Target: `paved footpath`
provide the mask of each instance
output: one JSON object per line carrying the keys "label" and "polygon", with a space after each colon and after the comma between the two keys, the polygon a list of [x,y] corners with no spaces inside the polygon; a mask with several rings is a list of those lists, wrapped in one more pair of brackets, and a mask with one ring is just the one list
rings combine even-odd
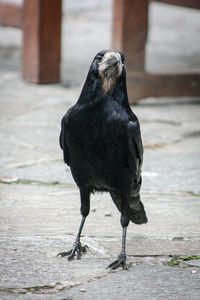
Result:
{"label": "paved footpath", "polygon": [[[69,2],[69,12],[63,16],[63,34],[67,32],[79,32],[80,40],[73,35],[69,36],[70,43],[69,54],[63,54],[63,83],[54,85],[35,85],[22,81],[20,73],[20,32],[15,29],[0,27],[0,36],[3,43],[0,49],[0,85],[0,139],[1,143],[0,160],[1,165],[0,170],[0,299],[74,299],[132,299],[136,300],[156,299],[200,300],[200,162],[199,158],[200,138],[200,98],[147,99],[132,108],[139,117],[145,149],[144,160],[142,198],[147,211],[149,223],[141,226],[129,224],[127,240],[127,259],[129,270],[107,271],[106,266],[119,255],[121,243],[120,216],[108,194],[97,194],[92,197],[90,214],[84,227],[82,241],[90,247],[80,261],[75,260],[70,262],[64,258],[56,257],[57,253],[69,249],[72,245],[80,222],[79,203],[79,195],[68,168],[62,161],[62,154],[58,144],[61,117],[76,100],[80,92],[81,85],[93,55],[99,49],[109,47],[109,31],[105,31],[105,40],[95,40],[90,49],[86,48],[82,58],[78,56],[77,49],[85,42],[84,35],[92,41],[93,28],[99,36],[110,23],[110,1],[104,1],[98,7],[99,16],[95,18],[96,3],[88,12],[84,7],[78,7],[78,1]],[[163,42],[169,22],[165,14],[171,9],[167,6],[164,11],[162,5],[152,6],[153,22],[153,33],[163,30]],[[189,13],[182,9],[186,23],[190,24],[190,28],[200,28],[197,18],[197,12],[190,10],[192,18],[186,19]],[[178,25],[179,13],[176,9],[171,11],[170,18]],[[194,63],[189,52],[183,64],[193,67]],[[173,38],[181,39],[181,33],[173,31]],[[163,13],[164,27],[157,26],[161,19]],[[190,38],[197,39],[196,31],[192,30],[193,34]],[[195,52],[195,44],[190,48],[185,50]],[[150,52],[154,53],[154,49],[150,42]],[[162,56],[162,46],[157,44],[159,50]],[[64,46],[68,45],[68,40],[64,40]],[[167,62],[172,61],[169,53]]]}

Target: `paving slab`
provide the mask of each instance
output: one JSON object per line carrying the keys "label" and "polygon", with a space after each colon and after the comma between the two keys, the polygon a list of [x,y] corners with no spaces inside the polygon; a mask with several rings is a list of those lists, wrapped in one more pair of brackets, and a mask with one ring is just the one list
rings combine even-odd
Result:
{"label": "paving slab", "polygon": [[[171,101],[166,99],[142,102],[140,106],[133,107],[133,109],[140,119],[142,133],[145,150],[143,170],[143,186],[145,189],[172,190],[177,190],[199,192],[200,164],[199,157],[200,135],[200,99],[194,99],[191,105],[189,98]],[[2,115],[0,136],[2,141],[0,160],[2,165],[1,172],[1,177],[19,177],[20,179],[37,180],[48,182],[56,180],[62,183],[74,184],[74,183],[68,167],[62,162],[62,153],[58,144],[60,129],[60,122],[62,117],[70,104],[57,93],[57,87],[50,101],[48,94],[44,104],[41,104],[42,99],[31,94],[29,101],[33,102],[33,97],[37,98],[36,105],[37,109],[30,106],[26,110],[14,116],[10,114],[10,107],[4,108]],[[78,99],[74,90],[66,94],[74,99]],[[12,109],[17,109],[18,104],[14,104]],[[14,148],[17,155],[13,155]]]}
{"label": "paving slab", "polygon": [[[1,184],[1,200],[0,223],[2,235],[39,235],[76,234],[80,221],[80,202],[78,189],[62,185],[22,184]],[[200,235],[199,218],[200,204],[199,197],[190,193],[184,193],[180,192],[174,193],[155,193],[143,190],[142,195],[143,201],[147,211],[149,222],[145,225],[138,226],[131,223],[128,232],[129,237],[136,237],[163,239],[198,239]],[[91,197],[91,211],[84,228],[84,234],[92,237],[99,236],[116,237],[121,237],[120,215],[110,197],[108,193],[98,194],[98,193]],[[106,211],[110,213],[110,216],[105,216]]]}
{"label": "paving slab", "polygon": [[[128,278],[126,272],[114,272],[103,278],[83,285],[82,288],[76,287],[68,292],[63,293],[63,296],[73,299],[122,299],[153,299],[182,299],[186,300],[191,299],[195,300],[199,299],[200,292],[199,279],[199,269],[197,274],[192,274],[191,270],[173,269],[166,266],[156,266],[148,264],[139,265],[131,267],[128,273]],[[98,293],[100,289],[101,293]]]}
{"label": "paving slab", "polygon": [[[87,283],[85,280],[77,282],[78,281],[65,281],[69,273],[65,272],[64,281],[61,275],[61,281],[56,282],[52,281],[43,286],[29,286],[20,289],[19,286],[12,285],[14,286],[6,292],[2,290],[2,299],[38,299],[42,298],[49,299],[101,299],[136,299],[140,300],[145,299],[182,299],[186,300],[190,299],[197,300],[199,299],[200,291],[199,283],[200,277],[200,269],[188,268],[183,269],[177,268],[172,268],[164,265],[160,266],[149,263],[143,263],[130,267],[128,271],[117,271],[105,274],[102,273],[98,275],[92,272],[87,278]],[[86,263],[86,272],[91,271],[90,264]],[[84,274],[85,268],[83,266],[79,269],[79,273]],[[62,270],[63,266],[64,262],[59,270]],[[77,269],[79,263],[75,263]],[[33,267],[37,269],[37,265]],[[97,261],[96,266],[99,265]],[[57,272],[57,269],[53,269]]]}
{"label": "paving slab", "polygon": [[[27,292],[29,288],[38,289],[35,287],[40,287],[40,293],[46,292],[48,295],[53,289],[56,293],[64,288],[66,289],[82,283],[97,276],[101,276],[107,273],[106,268],[109,262],[109,255],[105,253],[103,249],[94,241],[88,238],[83,242],[87,242],[90,248],[89,255],[84,254],[80,262],[75,259],[71,264],[65,257],[64,259],[57,256],[61,249],[71,248],[74,238],[71,236],[63,237],[53,237],[27,236],[21,237],[2,237],[1,240],[2,245],[1,248],[1,290],[11,288],[15,292],[19,292],[20,294],[21,289]],[[102,268],[103,264],[106,266]]]}

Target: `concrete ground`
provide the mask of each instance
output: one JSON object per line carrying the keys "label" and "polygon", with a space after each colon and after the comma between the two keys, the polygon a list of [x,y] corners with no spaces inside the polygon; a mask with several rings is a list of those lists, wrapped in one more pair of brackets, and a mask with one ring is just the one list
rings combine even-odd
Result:
{"label": "concrete ground", "polygon": [[[0,27],[0,138],[1,144],[0,159],[1,163],[0,204],[0,299],[136,299],[169,299],[192,300],[200,299],[200,229],[200,162],[199,158],[200,138],[200,98],[179,98],[145,99],[132,108],[140,120],[145,151],[144,158],[142,196],[147,212],[149,224],[140,226],[129,224],[127,241],[128,271],[118,270],[110,272],[105,267],[120,254],[121,236],[120,216],[108,194],[98,194],[92,196],[91,211],[84,228],[82,241],[90,247],[80,261],[75,260],[70,262],[64,258],[56,257],[57,253],[69,249],[72,245],[80,222],[79,203],[79,195],[68,168],[62,161],[62,154],[58,144],[61,118],[69,107],[77,100],[91,60],[97,51],[110,47],[111,1],[73,1],[64,1],[63,11],[62,38],[62,83],[53,85],[35,85],[21,80],[20,59],[21,33],[18,29]],[[150,11],[150,28],[147,52],[147,68],[156,71],[162,70],[175,72],[189,70],[195,72],[200,71],[200,59],[199,52],[200,38],[199,34],[200,24],[199,11],[152,3]]]}

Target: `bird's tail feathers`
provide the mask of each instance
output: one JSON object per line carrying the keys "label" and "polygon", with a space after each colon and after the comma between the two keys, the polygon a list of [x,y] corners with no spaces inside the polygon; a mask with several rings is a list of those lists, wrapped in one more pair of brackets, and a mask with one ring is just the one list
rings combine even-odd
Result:
{"label": "bird's tail feathers", "polygon": [[130,206],[130,218],[131,222],[135,223],[136,224],[144,224],[148,222],[148,221],[144,207],[143,203],[140,201],[137,206],[137,209],[131,208]]}

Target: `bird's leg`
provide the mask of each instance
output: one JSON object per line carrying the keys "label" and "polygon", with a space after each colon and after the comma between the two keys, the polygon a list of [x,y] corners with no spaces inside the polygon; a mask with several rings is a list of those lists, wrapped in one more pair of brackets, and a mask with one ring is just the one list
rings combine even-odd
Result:
{"label": "bird's leg", "polygon": [[118,259],[111,263],[107,268],[107,269],[109,268],[113,270],[118,268],[118,267],[122,266],[123,269],[127,270],[128,268],[126,264],[126,248],[125,250],[126,244],[126,235],[127,227],[123,227],[122,236],[122,246],[121,251],[118,257]]}
{"label": "bird's leg", "polygon": [[83,246],[81,245],[80,240],[81,234],[84,224],[86,217],[82,217],[82,218],[78,233],[76,237],[76,239],[73,245],[72,249],[71,249],[68,251],[59,253],[57,256],[59,256],[60,255],[61,257],[68,256],[68,260],[72,260],[77,252],[77,259],[80,259],[81,257],[81,252],[86,252],[88,247],[87,245]]}
{"label": "bird's leg", "polygon": [[121,251],[119,255],[117,260],[116,260],[107,267],[108,268],[112,269],[112,270],[116,269],[121,266],[125,270],[129,269],[128,268],[126,264],[126,233],[128,225],[130,220],[129,215],[128,209],[125,205],[125,207],[122,207],[121,219],[122,231],[122,246]]}
{"label": "bird's leg", "polygon": [[122,247],[121,251],[120,256],[125,258],[125,261],[123,263],[123,269],[125,265],[126,268],[126,237],[127,227],[123,227],[122,236]]}
{"label": "bird's leg", "polygon": [[82,218],[81,222],[76,239],[73,245],[72,249],[66,252],[62,252],[57,255],[58,256],[60,255],[61,257],[68,256],[68,260],[72,260],[77,252],[77,259],[81,259],[81,255],[82,251],[83,253],[87,251],[88,247],[87,245],[83,246],[81,244],[80,240],[81,234],[86,218],[89,213],[90,205],[89,201],[90,201],[89,197],[90,195],[88,191],[86,190],[80,189],[81,203],[81,210]]}

